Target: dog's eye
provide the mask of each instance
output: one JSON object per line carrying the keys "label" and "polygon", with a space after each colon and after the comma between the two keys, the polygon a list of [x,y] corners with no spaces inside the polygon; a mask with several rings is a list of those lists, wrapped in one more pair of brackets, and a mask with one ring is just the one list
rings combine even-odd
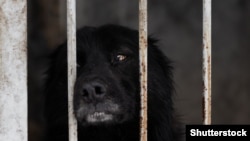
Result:
{"label": "dog's eye", "polygon": [[126,55],[119,54],[115,56],[117,57],[115,59],[120,62],[125,60],[127,57]]}

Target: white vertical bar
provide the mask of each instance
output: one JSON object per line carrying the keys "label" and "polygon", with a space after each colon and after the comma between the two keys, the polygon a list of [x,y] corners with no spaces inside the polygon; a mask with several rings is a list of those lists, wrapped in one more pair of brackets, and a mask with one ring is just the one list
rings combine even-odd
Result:
{"label": "white vertical bar", "polygon": [[140,115],[141,119],[140,124],[140,141],[147,141],[147,108],[148,110],[147,103],[147,47],[148,43],[147,38],[147,0],[139,0],[139,42],[140,68],[140,81],[141,93],[140,91],[141,99],[141,108]]}
{"label": "white vertical bar", "polygon": [[25,0],[1,0],[0,3],[0,67],[0,141],[27,141],[27,16],[27,4]]}
{"label": "white vertical bar", "polygon": [[73,100],[74,86],[76,78],[76,9],[75,0],[67,0],[67,45],[68,51],[67,49],[68,54],[67,59],[68,57],[68,106],[69,130],[69,141],[77,141],[77,122],[74,115],[73,108]]}
{"label": "white vertical bar", "polygon": [[203,83],[204,87],[203,91],[204,105],[204,116],[203,123],[206,124],[211,124],[211,58],[212,60],[211,51],[211,10],[211,0],[203,0]]}

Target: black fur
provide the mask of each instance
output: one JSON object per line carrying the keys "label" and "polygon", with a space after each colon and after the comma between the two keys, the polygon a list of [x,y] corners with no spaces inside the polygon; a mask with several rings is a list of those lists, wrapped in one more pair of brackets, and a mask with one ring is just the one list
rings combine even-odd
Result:
{"label": "black fur", "polygon": [[[138,32],[134,30],[125,27],[114,25],[106,25],[97,28],[93,27],[85,27],[77,31],[77,80],[75,84],[74,101],[74,109],[75,115],[78,121],[78,141],[139,141],[139,123],[140,101],[139,74]],[[172,72],[171,61],[157,48],[155,39],[149,38],[148,55],[148,141],[171,141],[178,140],[179,134],[176,129],[172,98],[173,88]],[[48,140],[53,141],[68,141],[67,104],[67,54],[66,43],[59,47],[53,56],[53,61],[48,84],[46,103],[48,127]]]}

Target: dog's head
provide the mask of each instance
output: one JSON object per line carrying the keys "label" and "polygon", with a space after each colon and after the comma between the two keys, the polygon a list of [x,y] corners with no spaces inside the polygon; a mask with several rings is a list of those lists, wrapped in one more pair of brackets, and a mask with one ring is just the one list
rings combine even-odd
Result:
{"label": "dog's head", "polygon": [[[140,94],[139,71],[139,54],[138,31],[115,25],[107,25],[96,28],[94,27],[85,27],[77,31],[77,76],[74,88],[74,113],[80,126],[79,130],[88,130],[93,128],[84,128],[89,126],[102,127],[108,125],[115,125],[115,127],[130,127],[123,130],[139,129],[140,111]],[[149,130],[153,133],[158,133],[159,128],[161,133],[171,132],[173,127],[173,112],[172,93],[173,87],[171,62],[158,48],[155,44],[155,39],[148,38],[148,116]],[[67,124],[67,116],[68,114],[67,107],[67,46],[65,43],[56,50],[52,56],[52,66],[48,73],[51,74],[48,81],[46,104],[49,124],[52,130],[56,127],[60,128]],[[151,134],[150,138],[154,138]],[[153,131],[155,129],[158,131]]]}

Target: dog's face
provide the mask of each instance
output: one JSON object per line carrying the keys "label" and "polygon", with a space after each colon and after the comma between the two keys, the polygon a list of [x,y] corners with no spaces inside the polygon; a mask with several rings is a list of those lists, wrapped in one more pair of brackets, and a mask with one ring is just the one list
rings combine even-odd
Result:
{"label": "dog's face", "polygon": [[126,122],[138,118],[139,104],[139,74],[138,51],[138,36],[137,32],[127,29],[120,29],[120,27],[111,28],[113,29],[106,28],[102,29],[90,28],[84,28],[77,33],[77,79],[75,84],[74,97],[74,111],[78,122],[82,125],[114,124]]}

